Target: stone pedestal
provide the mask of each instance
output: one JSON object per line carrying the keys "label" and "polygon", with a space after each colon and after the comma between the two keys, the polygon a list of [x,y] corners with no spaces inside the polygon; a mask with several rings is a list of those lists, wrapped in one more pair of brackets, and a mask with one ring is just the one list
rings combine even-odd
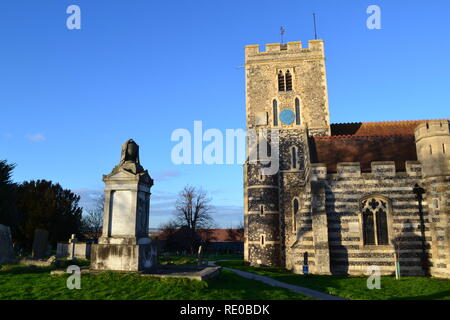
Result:
{"label": "stone pedestal", "polygon": [[146,170],[140,166],[138,154],[138,148],[134,141],[130,140],[123,144],[121,162],[113,169],[112,173],[103,177],[106,186],[104,208],[103,233],[97,244],[92,246],[91,253],[91,270],[143,271],[151,269],[156,265],[156,245],[148,236],[150,191],[153,181]]}

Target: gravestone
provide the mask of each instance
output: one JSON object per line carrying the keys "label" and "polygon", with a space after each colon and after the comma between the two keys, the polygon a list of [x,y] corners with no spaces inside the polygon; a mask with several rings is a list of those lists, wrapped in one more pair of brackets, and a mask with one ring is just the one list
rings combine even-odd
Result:
{"label": "gravestone", "polygon": [[121,159],[118,165],[114,167],[111,173],[102,177],[105,184],[105,193],[102,236],[98,239],[98,244],[93,245],[91,251],[91,269],[96,270],[139,271],[149,270],[156,266],[157,256],[156,243],[148,236],[150,191],[153,181],[147,171],[141,166],[139,156],[139,146],[131,139],[122,145]]}
{"label": "gravestone", "polygon": [[0,265],[5,264],[13,264],[17,262],[17,261],[13,247],[13,246],[10,229],[9,227],[2,225],[0,225]]}
{"label": "gravestone", "polygon": [[34,233],[34,237],[32,251],[32,257],[35,259],[41,259],[45,257],[46,256],[48,241],[48,235],[49,235],[48,231],[41,229],[36,229]]}
{"label": "gravestone", "polygon": [[198,249],[198,266],[202,266],[203,264],[203,247],[201,244]]}

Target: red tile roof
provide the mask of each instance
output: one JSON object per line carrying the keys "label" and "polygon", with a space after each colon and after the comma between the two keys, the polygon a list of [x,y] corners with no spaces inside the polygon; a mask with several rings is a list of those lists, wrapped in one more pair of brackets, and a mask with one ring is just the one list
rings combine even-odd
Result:
{"label": "red tile roof", "polygon": [[421,123],[429,121],[430,120],[417,120],[415,121],[399,121],[332,124],[331,125],[331,136],[322,137],[318,136],[311,138],[311,155],[313,163],[323,163],[327,165],[328,172],[332,173],[336,172],[337,163],[342,162],[360,162],[362,172],[371,172],[371,162],[376,161],[394,161],[398,172],[405,171],[405,161],[417,161],[417,157],[414,134],[414,129]]}
{"label": "red tile roof", "polygon": [[[243,242],[244,238],[243,229],[197,229],[197,233],[201,238],[201,239],[205,241],[209,240],[211,242]],[[168,233],[162,230],[158,237],[159,240],[167,240]]]}

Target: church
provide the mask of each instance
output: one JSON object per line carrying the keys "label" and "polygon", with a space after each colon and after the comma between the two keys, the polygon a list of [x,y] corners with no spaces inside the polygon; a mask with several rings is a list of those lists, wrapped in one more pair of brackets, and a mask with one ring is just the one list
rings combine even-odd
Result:
{"label": "church", "polygon": [[260,170],[268,165],[265,161],[247,161],[244,165],[244,205],[245,239],[244,246],[245,260],[253,266],[280,266],[298,273],[350,275],[354,276],[366,274],[369,267],[377,266],[383,275],[390,275],[400,270],[401,275],[427,275],[450,279],[450,142],[449,119],[331,124],[330,120],[324,48],[324,40],[310,40],[305,48],[300,42],[266,44],[266,51],[261,51],[258,44],[245,47],[246,91],[246,129],[258,132],[265,138],[258,140],[258,145],[272,142],[267,132],[277,131],[279,169],[275,174],[263,175]]}

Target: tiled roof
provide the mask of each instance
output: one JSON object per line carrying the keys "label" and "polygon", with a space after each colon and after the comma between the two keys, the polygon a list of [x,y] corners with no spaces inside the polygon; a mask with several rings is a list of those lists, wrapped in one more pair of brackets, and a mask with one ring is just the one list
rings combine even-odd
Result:
{"label": "tiled roof", "polygon": [[[243,229],[197,229],[196,231],[199,236],[205,241],[209,240],[211,242],[243,242]],[[162,231],[158,236],[158,240],[167,240],[168,235],[166,231]]]}
{"label": "tiled roof", "polygon": [[360,162],[362,172],[371,172],[371,162],[376,161],[395,161],[397,172],[405,172],[405,162],[417,160],[415,141],[414,135],[385,135],[383,136],[348,136],[326,137],[312,137],[312,159],[313,163],[322,163],[326,164],[329,173],[335,173],[337,168],[337,163],[344,162]]}
{"label": "tiled roof", "polygon": [[417,161],[417,157],[414,134],[414,129],[421,123],[429,120],[418,120],[412,121],[371,122],[331,124],[331,136],[319,137],[311,137],[311,155],[313,163],[323,163],[327,165],[328,172],[332,173],[336,172],[338,162],[360,162],[362,172],[371,172],[371,162],[378,161],[394,161],[396,165],[396,170],[400,172],[405,170],[405,161]]}
{"label": "tiled roof", "polygon": [[331,124],[331,136],[349,135],[354,136],[372,136],[395,135],[414,135],[414,129],[420,124],[430,120],[414,120],[412,121],[391,121],[381,122],[347,123]]}

